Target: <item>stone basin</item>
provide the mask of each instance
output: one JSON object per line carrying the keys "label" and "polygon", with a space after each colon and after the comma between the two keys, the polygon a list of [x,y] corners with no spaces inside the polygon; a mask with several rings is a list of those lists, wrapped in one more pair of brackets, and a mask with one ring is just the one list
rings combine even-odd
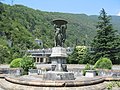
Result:
{"label": "stone basin", "polygon": [[98,77],[91,78],[83,77],[79,77],[74,80],[44,80],[43,81],[42,76],[37,75],[29,76],[31,75],[27,75],[25,76],[9,76],[5,77],[5,81],[6,80],[13,83],[18,84],[32,86],[47,87],[72,87],[81,86],[92,85],[104,82],[104,78]]}

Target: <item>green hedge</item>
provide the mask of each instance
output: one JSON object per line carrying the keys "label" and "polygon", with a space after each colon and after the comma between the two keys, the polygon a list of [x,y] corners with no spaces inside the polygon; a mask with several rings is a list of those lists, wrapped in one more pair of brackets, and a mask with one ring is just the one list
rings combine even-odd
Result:
{"label": "green hedge", "polygon": [[28,74],[28,70],[32,68],[36,68],[34,65],[34,63],[32,59],[33,58],[28,57],[24,56],[26,57],[14,59],[10,64],[10,67],[13,68],[19,68],[19,67],[23,69],[23,74]]}
{"label": "green hedge", "polygon": [[94,67],[96,68],[103,69],[112,69],[112,63],[110,59],[106,58],[101,58],[95,63]]}
{"label": "green hedge", "polygon": [[20,63],[22,59],[23,60],[22,58],[18,58],[11,61],[13,62],[10,63],[10,67],[13,68],[19,68],[20,67]]}
{"label": "green hedge", "polygon": [[28,70],[33,68],[37,68],[35,66],[32,58],[28,57],[24,56],[26,57],[23,57],[23,58],[20,63],[21,63],[21,67],[24,71],[23,75],[24,74],[28,74]]}

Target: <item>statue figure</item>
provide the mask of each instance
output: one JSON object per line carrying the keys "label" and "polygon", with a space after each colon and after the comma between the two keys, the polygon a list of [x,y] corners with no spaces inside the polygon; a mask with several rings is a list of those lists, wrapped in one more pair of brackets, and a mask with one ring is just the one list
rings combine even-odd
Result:
{"label": "statue figure", "polygon": [[61,25],[57,24],[59,25],[54,24],[55,34],[55,46],[63,46],[64,43],[66,38],[66,33],[67,25]]}
{"label": "statue figure", "polygon": [[62,47],[65,42],[66,37],[66,33],[67,25],[62,25],[61,27],[63,39],[62,40]]}

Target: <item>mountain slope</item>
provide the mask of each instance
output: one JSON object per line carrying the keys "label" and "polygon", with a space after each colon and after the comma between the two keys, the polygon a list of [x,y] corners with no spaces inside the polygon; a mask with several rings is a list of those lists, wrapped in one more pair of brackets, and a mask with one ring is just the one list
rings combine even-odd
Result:
{"label": "mountain slope", "polygon": [[[36,37],[37,38],[43,41],[44,45],[43,44],[44,48],[46,48],[53,47],[54,43],[54,29],[52,23],[51,25],[52,20],[57,19],[64,19],[68,21],[67,36],[66,42],[65,43],[65,47],[72,46],[70,47],[77,45],[75,44],[81,45],[85,44],[90,45],[90,43],[93,38],[96,34],[96,30],[95,26],[97,23],[97,16],[90,16],[83,14],[72,14],[68,13],[50,12],[46,12],[38,10],[35,10],[22,5],[14,5],[12,6],[0,3],[0,43],[2,50],[4,46],[6,46],[10,52],[9,58],[15,59],[14,58],[20,57],[25,54],[22,51],[22,50],[38,48],[42,48],[34,41]],[[120,21],[120,17],[116,16],[113,16],[112,19],[113,26],[120,32],[120,25],[119,27]]]}
{"label": "mountain slope", "polygon": [[[32,9],[21,5],[15,5],[13,6],[6,6],[6,7],[9,11],[8,10],[9,16],[13,21],[18,23],[22,26],[32,34],[33,38],[37,38],[42,39],[46,47],[51,46],[52,46],[53,40],[53,34],[54,30],[52,25],[51,24],[51,20],[59,18],[64,19],[68,21],[67,38],[66,42],[67,46],[73,46],[73,42],[75,43],[76,38],[78,40],[78,44],[83,44],[84,39],[85,40],[89,43],[92,39],[95,36],[96,32],[95,26],[97,21],[97,16],[88,16],[84,14],[72,14],[68,13],[50,12],[45,12],[37,10]],[[114,16],[112,18],[112,22],[115,28],[116,29],[120,31],[120,25],[119,27],[120,21],[120,17]],[[47,41],[48,43],[45,42]]]}

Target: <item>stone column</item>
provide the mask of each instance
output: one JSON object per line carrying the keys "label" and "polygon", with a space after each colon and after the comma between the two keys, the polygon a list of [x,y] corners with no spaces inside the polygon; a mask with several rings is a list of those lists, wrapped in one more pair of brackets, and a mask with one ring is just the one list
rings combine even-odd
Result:
{"label": "stone column", "polygon": [[44,63],[46,63],[46,57],[44,57],[43,60]]}

